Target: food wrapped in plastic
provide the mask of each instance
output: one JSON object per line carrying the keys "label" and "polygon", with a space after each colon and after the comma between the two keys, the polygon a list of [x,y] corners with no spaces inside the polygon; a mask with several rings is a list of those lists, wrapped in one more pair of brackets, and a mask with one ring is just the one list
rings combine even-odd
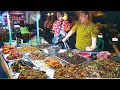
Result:
{"label": "food wrapped in plastic", "polygon": [[102,51],[98,53],[97,56],[98,59],[101,60],[109,59],[111,55],[111,53],[107,51]]}

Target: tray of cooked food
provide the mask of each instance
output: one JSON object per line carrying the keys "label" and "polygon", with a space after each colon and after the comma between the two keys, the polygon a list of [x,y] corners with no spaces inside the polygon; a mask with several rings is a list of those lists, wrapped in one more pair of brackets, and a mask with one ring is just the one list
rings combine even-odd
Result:
{"label": "tray of cooked food", "polygon": [[33,46],[23,46],[21,47],[16,48],[22,53],[28,53],[34,51],[38,51],[40,49]]}
{"label": "tray of cooked food", "polygon": [[14,77],[15,78],[17,78],[21,71],[29,69],[34,67],[35,68],[36,68],[35,65],[30,62],[29,59],[21,59],[21,60],[13,62],[8,63],[8,65],[12,74]]}
{"label": "tray of cooked food", "polygon": [[46,71],[47,75],[51,78],[53,78],[54,70],[61,67],[67,63],[61,60],[55,56],[50,56],[46,58],[41,62],[35,62],[37,65],[36,66],[41,68],[41,70]]}
{"label": "tray of cooked food", "polygon": [[35,61],[40,60],[44,60],[48,55],[40,51],[33,51],[29,53],[28,56],[31,60]]}
{"label": "tray of cooked food", "polygon": [[[15,79],[17,79],[19,77],[20,73],[27,71],[25,70],[33,71],[38,69],[39,71],[40,69],[40,68],[34,65],[30,60],[26,58],[27,59],[22,59],[18,61],[14,62],[12,62],[8,63],[8,65],[12,74]],[[29,73],[28,72],[28,74],[29,74]],[[28,76],[28,78],[29,78],[29,77]]]}
{"label": "tray of cooked food", "polygon": [[54,75],[53,78],[60,79],[82,79],[87,78],[85,79],[90,78],[95,78],[93,79],[98,78],[96,79],[100,78],[98,79],[103,78],[120,78],[120,63],[114,62],[116,61],[106,60],[93,60],[95,61],[88,62],[84,64],[80,65],[67,64],[62,67],[57,69],[54,71]]}
{"label": "tray of cooked food", "polygon": [[29,70],[25,70],[20,73],[18,77],[18,79],[47,79],[48,77],[45,71],[41,71],[38,69],[27,69]]}
{"label": "tray of cooked food", "polygon": [[35,62],[39,65],[40,65],[41,68],[51,68],[55,69],[58,68],[67,63],[68,62],[66,62],[55,56],[50,56],[48,57],[47,57],[43,60],[40,62]]}
{"label": "tray of cooked food", "polygon": [[7,54],[3,55],[3,58],[7,61],[16,61],[21,59],[25,56],[23,54],[18,51],[14,51],[9,54]]}
{"label": "tray of cooked food", "polygon": [[9,53],[13,52],[18,50],[13,46],[11,45],[5,45],[3,46],[2,47],[1,52],[3,55],[7,54],[11,54]]}
{"label": "tray of cooked food", "polygon": [[36,46],[36,47],[40,49],[40,50],[50,47],[48,46],[53,46],[51,44],[43,43],[40,44]]}
{"label": "tray of cooked food", "polygon": [[56,57],[60,58],[62,60],[71,64],[82,64],[88,61],[90,61],[90,59],[80,56],[76,54],[69,49],[69,50],[66,51],[62,53],[56,54]]}

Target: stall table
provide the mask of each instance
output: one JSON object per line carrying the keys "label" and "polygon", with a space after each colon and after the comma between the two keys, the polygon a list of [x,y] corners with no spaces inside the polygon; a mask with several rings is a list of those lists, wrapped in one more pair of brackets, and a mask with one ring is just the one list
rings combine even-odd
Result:
{"label": "stall table", "polygon": [[[9,66],[8,68],[8,64],[2,56],[2,54],[0,52],[0,58],[2,67],[7,75],[8,75],[8,78],[13,79],[14,79],[13,74],[12,76]],[[40,37],[41,39],[41,43],[47,43],[48,45],[48,43],[44,38]],[[22,46],[27,44],[25,43],[24,45],[24,42]],[[1,52],[1,49],[0,51]]]}

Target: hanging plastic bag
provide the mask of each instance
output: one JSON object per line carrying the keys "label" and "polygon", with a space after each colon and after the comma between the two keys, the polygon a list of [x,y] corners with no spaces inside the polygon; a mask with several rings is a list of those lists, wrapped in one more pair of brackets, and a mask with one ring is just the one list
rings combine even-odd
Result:
{"label": "hanging plastic bag", "polygon": [[20,30],[21,34],[29,34],[30,33],[27,27],[20,27]]}

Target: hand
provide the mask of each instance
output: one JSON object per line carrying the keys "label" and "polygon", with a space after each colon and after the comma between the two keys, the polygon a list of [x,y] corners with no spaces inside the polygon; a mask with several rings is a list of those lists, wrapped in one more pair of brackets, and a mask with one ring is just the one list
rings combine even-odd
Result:
{"label": "hand", "polygon": [[61,41],[57,41],[59,42],[55,43],[55,45],[61,44],[62,46],[63,42]]}
{"label": "hand", "polygon": [[97,47],[90,46],[92,47],[86,47],[86,51],[92,51]]}
{"label": "hand", "polygon": [[62,40],[62,42],[65,42],[66,41],[64,37]]}

